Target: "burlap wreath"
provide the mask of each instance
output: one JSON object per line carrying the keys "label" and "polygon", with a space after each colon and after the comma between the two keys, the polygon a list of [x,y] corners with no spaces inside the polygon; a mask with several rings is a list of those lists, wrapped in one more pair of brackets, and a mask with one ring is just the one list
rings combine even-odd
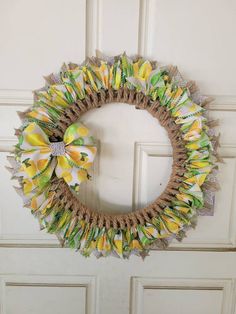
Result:
{"label": "burlap wreath", "polygon": [[[208,121],[206,107],[210,100],[206,97],[200,95],[194,82],[185,82],[180,75],[176,67],[160,67],[157,63],[146,60],[140,57],[130,58],[124,54],[111,58],[90,58],[81,65],[73,64],[63,65],[60,74],[52,74],[46,78],[46,87],[35,92],[35,101],[33,107],[20,115],[24,122],[22,127],[16,132],[19,138],[14,157],[9,157],[12,167],[13,178],[18,178],[20,183],[19,190],[24,199],[24,203],[39,220],[42,227],[46,228],[48,232],[57,234],[63,245],[78,249],[84,256],[89,256],[92,252],[97,256],[106,256],[111,254],[122,257],[127,257],[131,254],[145,255],[152,245],[163,248],[174,238],[181,240],[185,235],[186,229],[194,226],[197,214],[211,211],[214,205],[214,191],[218,189],[218,184],[215,177],[217,168],[216,163],[219,159],[216,152],[218,144],[218,139],[212,128],[218,124],[214,121]],[[169,181],[163,193],[152,203],[141,209],[125,214],[106,214],[90,208],[80,202],[79,197],[64,180],[52,172],[51,177],[40,185],[35,181],[36,177],[25,175],[28,165],[22,166],[22,134],[29,124],[34,123],[42,128],[52,142],[61,142],[66,130],[80,119],[83,114],[90,110],[112,102],[128,103],[138,109],[147,110],[167,131],[173,150],[173,158],[172,171]],[[32,184],[26,194],[26,186]],[[43,172],[39,175],[43,178]]]}

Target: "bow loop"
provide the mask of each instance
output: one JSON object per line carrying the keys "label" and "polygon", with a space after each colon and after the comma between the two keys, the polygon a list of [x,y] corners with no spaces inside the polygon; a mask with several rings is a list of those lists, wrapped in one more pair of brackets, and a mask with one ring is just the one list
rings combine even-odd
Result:
{"label": "bow loop", "polygon": [[48,149],[49,147],[50,142],[47,135],[45,133],[35,122],[28,124],[26,128],[23,131],[20,138],[20,148],[25,151],[33,150]]}
{"label": "bow loop", "polygon": [[95,141],[94,140],[94,139],[90,133],[89,129],[80,122],[76,122],[67,128],[64,135],[63,140],[66,146],[67,145],[77,145],[82,146],[82,145],[86,146],[90,146],[88,145],[94,146]]}

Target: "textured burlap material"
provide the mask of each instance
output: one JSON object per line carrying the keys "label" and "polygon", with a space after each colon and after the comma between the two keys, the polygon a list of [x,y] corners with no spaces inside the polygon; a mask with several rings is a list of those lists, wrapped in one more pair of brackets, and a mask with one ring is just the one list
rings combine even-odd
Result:
{"label": "textured burlap material", "polygon": [[163,193],[153,202],[145,207],[126,214],[108,214],[96,211],[96,209],[92,209],[82,204],[69,188],[63,180],[55,179],[52,185],[52,190],[56,191],[58,199],[60,200],[60,206],[64,206],[80,219],[84,219],[86,222],[90,222],[92,226],[98,225],[100,227],[104,226],[107,228],[113,227],[122,229],[151,221],[152,218],[157,216],[157,213],[162,211],[167,206],[171,204],[171,202],[175,197],[182,182],[185,169],[185,162],[187,158],[186,150],[184,144],[178,125],[174,121],[169,112],[158,101],[152,102],[148,96],[125,88],[122,88],[118,90],[110,89],[106,91],[102,90],[98,93],[93,93],[82,101],[70,105],[66,110],[65,114],[60,120],[52,138],[57,140],[62,139],[64,133],[68,126],[76,121],[86,112],[94,108],[98,108],[107,103],[118,102],[127,103],[134,106],[138,109],[147,110],[154,118],[158,119],[160,123],[167,131],[173,150],[173,157],[172,172],[167,185]]}

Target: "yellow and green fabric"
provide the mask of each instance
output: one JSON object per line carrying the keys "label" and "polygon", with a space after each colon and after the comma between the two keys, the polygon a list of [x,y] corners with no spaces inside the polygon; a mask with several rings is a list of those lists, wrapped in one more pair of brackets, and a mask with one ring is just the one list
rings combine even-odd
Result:
{"label": "yellow and green fabric", "polygon": [[[141,255],[149,245],[158,240],[169,242],[174,238],[181,239],[184,235],[186,230],[195,224],[196,215],[207,206],[214,205],[213,197],[207,189],[207,182],[215,180],[217,155],[216,155],[215,134],[208,124],[207,112],[204,107],[205,97],[200,95],[198,91],[191,91],[187,82],[183,80],[178,71],[174,71],[167,67],[162,67],[156,62],[152,62],[141,57],[135,58],[129,58],[125,53],[113,58],[93,58],[89,59],[81,65],[73,64],[64,64],[58,74],[51,74],[45,88],[35,91],[35,101],[33,107],[25,115],[24,123],[19,132],[19,141],[15,151],[15,159],[18,165],[15,169],[14,176],[19,178],[25,203],[39,219],[42,225],[50,232],[58,233],[68,246],[76,249],[86,256],[93,253],[97,256],[104,256],[113,255],[125,258],[132,254]],[[88,129],[79,122],[69,126],[61,142],[50,143],[50,137],[59,120],[64,114],[66,109],[73,104],[84,99],[88,95],[112,88],[116,90],[123,87],[146,94],[152,102],[158,100],[161,105],[167,108],[177,124],[181,126],[182,138],[188,153],[188,160],[186,161],[184,179],[172,204],[147,223],[125,229],[100,227],[73,216],[67,209],[58,209],[58,201],[54,192],[50,190],[50,184],[55,177],[63,178],[71,189],[78,191],[80,184],[89,177],[88,170],[93,162],[96,152],[95,142]]]}
{"label": "yellow and green fabric", "polygon": [[87,171],[91,166],[95,157],[96,150],[95,142],[88,129],[80,122],[75,123],[68,127],[61,142],[50,142],[50,141],[46,133],[34,122],[30,122],[22,131],[17,148],[18,146],[18,158],[21,165],[18,171],[17,176],[24,178],[24,194],[30,193],[35,187],[42,188],[49,183],[54,173],[59,178],[63,178],[70,188],[78,192],[81,183],[89,178],[88,171]]}

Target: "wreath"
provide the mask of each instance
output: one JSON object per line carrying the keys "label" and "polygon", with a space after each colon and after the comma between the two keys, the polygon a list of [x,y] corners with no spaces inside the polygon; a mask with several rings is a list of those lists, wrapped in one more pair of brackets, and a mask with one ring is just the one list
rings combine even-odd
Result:
{"label": "wreath", "polygon": [[[211,211],[214,205],[214,193],[219,187],[216,179],[218,156],[216,151],[219,144],[218,136],[213,132],[217,122],[208,120],[206,107],[210,100],[199,93],[194,82],[187,82],[181,76],[176,67],[170,66],[161,66],[157,63],[140,57],[131,58],[124,54],[110,58],[103,56],[90,58],[80,65],[71,63],[63,65],[59,73],[48,75],[45,87],[34,92],[35,99],[32,108],[20,114],[23,124],[16,132],[18,143],[15,147],[14,156],[7,157],[12,165],[11,170],[13,177],[19,179],[20,186],[17,190],[23,198],[24,206],[30,208],[32,213],[39,219],[41,227],[58,236],[64,246],[76,249],[86,257],[93,253],[98,257],[112,255],[125,258],[133,254],[144,256],[152,246],[165,248],[173,238],[180,240],[185,236],[186,230],[195,226],[197,214]],[[128,103],[138,109],[147,110],[167,131],[173,150],[172,172],[168,183],[163,193],[153,202],[145,207],[126,214],[108,214],[91,209],[79,200],[79,185],[84,181],[90,179],[89,170],[94,160],[97,150],[97,144],[87,127],[80,122],[80,118],[85,112],[111,102]]]}

